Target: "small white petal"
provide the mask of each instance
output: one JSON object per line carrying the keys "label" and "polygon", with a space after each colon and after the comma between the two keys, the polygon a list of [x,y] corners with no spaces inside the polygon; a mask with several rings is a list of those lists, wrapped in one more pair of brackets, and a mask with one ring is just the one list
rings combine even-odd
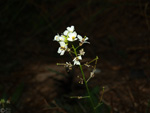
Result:
{"label": "small white petal", "polygon": [[59,38],[59,41],[64,41],[65,39],[62,34]]}
{"label": "small white petal", "polygon": [[60,54],[60,55],[64,55],[65,51],[66,50],[62,50]]}
{"label": "small white petal", "polygon": [[61,48],[59,46],[57,53],[61,53]]}
{"label": "small white petal", "polygon": [[76,65],[80,65],[80,63],[81,62],[77,61]]}
{"label": "small white petal", "polygon": [[87,41],[83,42],[86,43],[90,44],[91,43]]}
{"label": "small white petal", "polygon": [[63,34],[67,36],[67,35],[69,31],[67,30],[65,30]]}
{"label": "small white petal", "polygon": [[67,44],[66,46],[65,42],[59,42],[60,46],[57,52],[61,55],[65,55],[64,54],[67,49]]}
{"label": "small white petal", "polygon": [[76,38],[77,34],[76,32],[72,32],[74,33],[70,33],[68,34],[69,38],[66,40],[70,41],[74,41],[78,39]]}
{"label": "small white petal", "polygon": [[83,47],[80,51],[79,49],[80,55],[79,53],[80,56],[85,54]]}
{"label": "small white petal", "polygon": [[73,41],[71,37],[70,37],[66,40],[70,41]]}
{"label": "small white petal", "polygon": [[89,44],[91,43],[86,40],[90,39],[88,37],[82,38],[83,37],[79,35],[77,36],[79,40],[81,43],[81,45],[85,43],[89,43]]}
{"label": "small white petal", "polygon": [[73,60],[74,62],[76,60],[76,56]]}
{"label": "small white petal", "polygon": [[59,37],[61,36],[57,35],[54,37],[54,41],[59,41]]}
{"label": "small white petal", "polygon": [[81,40],[82,42],[82,36],[81,35],[77,35],[77,36],[80,42]]}
{"label": "small white petal", "polygon": [[59,43],[61,47],[65,47],[66,46],[65,42],[59,42]]}
{"label": "small white petal", "polygon": [[77,34],[76,31],[75,33],[74,31],[73,34],[76,38]]}
{"label": "small white petal", "polygon": [[78,56],[73,59],[74,65],[80,65],[80,61],[78,60],[82,60],[82,57],[80,56]]}
{"label": "small white petal", "polygon": [[73,32],[74,30],[74,26],[70,26],[72,27],[67,27],[67,29],[69,32]]}
{"label": "small white petal", "polygon": [[82,57],[80,56],[78,56],[78,59],[82,60]]}
{"label": "small white petal", "polygon": [[85,40],[88,40],[88,37],[86,37]]}
{"label": "small white petal", "polygon": [[80,62],[76,60],[74,63],[74,65],[80,65]]}

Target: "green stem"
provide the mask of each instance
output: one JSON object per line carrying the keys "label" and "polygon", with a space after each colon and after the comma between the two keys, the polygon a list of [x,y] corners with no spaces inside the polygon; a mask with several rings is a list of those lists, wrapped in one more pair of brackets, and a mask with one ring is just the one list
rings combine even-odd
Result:
{"label": "green stem", "polygon": [[95,66],[97,64],[98,56],[96,56],[96,58],[91,61],[87,63],[87,65],[95,61],[96,59]]}
{"label": "green stem", "polygon": [[[88,87],[86,79],[82,68],[82,65],[79,65],[81,72],[81,73],[83,77],[83,78],[86,88],[90,101],[93,108],[94,112],[96,112],[95,109],[93,101],[89,90],[89,87]],[[72,47],[77,58],[77,53],[76,49],[72,44]]]}
{"label": "green stem", "polygon": [[95,111],[94,107],[95,109],[94,105],[90,92],[88,87],[87,82],[85,78],[85,77],[81,64],[80,66],[79,64],[80,68],[83,78],[86,88],[88,94],[90,98],[89,98],[93,108],[93,109],[95,113]]}
{"label": "green stem", "polygon": [[87,98],[91,98],[88,96],[73,96],[69,98],[76,98],[80,99]]}

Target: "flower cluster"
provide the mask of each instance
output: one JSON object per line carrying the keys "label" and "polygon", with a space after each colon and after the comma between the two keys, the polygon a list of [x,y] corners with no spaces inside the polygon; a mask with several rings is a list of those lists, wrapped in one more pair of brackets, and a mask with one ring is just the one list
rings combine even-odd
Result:
{"label": "flower cluster", "polygon": [[[93,99],[91,97],[90,90],[89,92],[88,84],[87,84],[90,79],[94,77],[96,72],[96,68],[98,57],[99,56],[95,56],[97,57],[89,62],[85,62],[87,63],[81,65],[80,61],[81,61],[83,56],[84,56],[85,53],[83,48],[81,48],[82,45],[86,43],[90,44],[88,43],[91,43],[87,41],[88,39],[88,37],[84,36],[84,38],[76,32],[74,26],[70,26],[72,27],[67,27],[67,28],[61,35],[57,34],[54,38],[54,41],[56,41],[60,44],[60,48],[59,46],[57,53],[61,55],[64,55],[66,51],[67,52],[71,55],[73,63],[69,62],[63,63],[57,63],[57,65],[64,65],[62,66],[66,67],[67,71],[73,70],[72,69],[72,67],[76,65],[78,65],[81,71],[82,76],[78,75],[77,76],[78,80],[79,78],[79,84],[85,84],[85,86],[87,90],[88,96],[74,96],[70,98],[79,98],[77,99],[89,98],[94,111],[96,111],[96,107],[97,108],[102,104],[101,102],[101,98],[100,101],[95,107],[94,104]],[[91,74],[90,72],[90,76],[87,78],[84,73],[83,70],[82,66],[86,66],[92,68],[93,68]],[[75,47],[73,42],[74,42],[77,41],[80,43]],[[95,62],[95,65],[93,66],[89,64],[93,63]],[[102,96],[101,97],[102,99]]]}
{"label": "flower cluster", "polygon": [[75,54],[75,55],[75,58],[73,59],[74,65],[80,65],[80,60],[82,60],[82,57],[81,56],[85,54],[84,49],[81,49],[79,52],[79,54],[77,54],[76,55],[73,50],[73,52],[70,50],[74,49],[67,46],[69,46],[69,43],[73,42],[78,40],[79,42],[79,47],[83,45],[85,43],[91,43],[87,41],[88,39],[89,38],[85,36],[84,38],[80,35],[76,33],[74,26],[70,26],[72,27],[67,27],[67,28],[61,35],[57,34],[54,38],[54,42],[55,41],[59,42],[60,46],[58,49],[57,53],[61,55],[65,55],[63,54],[67,51],[70,53],[71,52]]}

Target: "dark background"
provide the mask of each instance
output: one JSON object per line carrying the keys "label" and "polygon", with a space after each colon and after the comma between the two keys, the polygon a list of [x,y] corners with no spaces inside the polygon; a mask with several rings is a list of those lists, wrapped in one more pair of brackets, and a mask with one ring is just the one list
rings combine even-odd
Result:
{"label": "dark background", "polygon": [[[18,97],[17,104],[13,105],[17,113],[42,113],[46,104],[45,99],[49,104],[56,98],[60,97],[66,93],[67,86],[62,83],[66,83],[67,79],[63,76],[59,76],[57,72],[66,73],[64,68],[56,65],[57,62],[63,62],[68,61],[68,56],[61,56],[57,54],[57,50],[60,45],[52,40],[57,33],[61,34],[68,26],[74,25],[77,32],[83,36],[88,36],[91,44],[85,46],[86,54],[84,58],[89,61],[93,59],[96,55],[99,56],[97,67],[101,72],[96,75],[89,85],[92,88],[96,86],[105,86],[106,88],[103,99],[104,103],[111,107],[111,111],[115,113],[145,113],[150,99],[150,64],[149,66],[150,58],[150,4],[149,0],[73,0],[4,0],[0,2],[0,81],[0,98],[6,97],[11,99],[12,95],[17,91]],[[72,91],[75,92],[80,92],[80,87]],[[78,83],[73,77],[74,84]],[[50,108],[48,112],[56,111],[51,109]],[[17,89],[21,86],[20,90]]]}

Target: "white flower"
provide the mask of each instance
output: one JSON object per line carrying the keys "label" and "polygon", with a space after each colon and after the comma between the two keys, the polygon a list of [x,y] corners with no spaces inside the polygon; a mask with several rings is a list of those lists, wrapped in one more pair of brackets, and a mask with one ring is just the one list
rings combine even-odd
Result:
{"label": "white flower", "polygon": [[57,35],[54,37],[54,41],[64,41],[65,39],[62,34],[61,36]]}
{"label": "white flower", "polygon": [[79,59],[80,60],[82,60],[82,57],[80,56],[78,56],[74,58],[73,61],[74,61],[74,65],[80,65]]}
{"label": "white flower", "polygon": [[67,36],[69,32],[70,31],[66,30],[62,33]]}
{"label": "white flower", "polygon": [[69,38],[66,40],[70,41],[74,41],[78,39],[76,38],[77,34],[76,32],[72,32],[74,33],[70,33],[68,34]]}
{"label": "white flower", "polygon": [[74,30],[74,26],[70,26],[72,27],[67,27],[67,29],[69,32],[73,32]]}
{"label": "white flower", "polygon": [[64,42],[65,40],[64,36],[62,34],[59,38],[59,41]]}
{"label": "white flower", "polygon": [[95,75],[95,70],[96,72],[95,68],[90,74],[90,76],[92,79]]}
{"label": "white flower", "polygon": [[70,62],[66,62],[65,67],[66,67],[70,70],[72,70],[72,64]]}
{"label": "white flower", "polygon": [[84,55],[85,53],[83,47],[80,51],[79,49],[80,54],[78,55]]}
{"label": "white flower", "polygon": [[60,43],[60,47],[59,47],[57,52],[61,55],[65,55],[64,54],[67,48],[67,45],[63,42],[58,42]]}
{"label": "white flower", "polygon": [[79,40],[82,44],[85,43],[91,43],[87,41],[88,39],[88,37],[82,38],[82,36],[81,35],[77,35],[77,36]]}
{"label": "white flower", "polygon": [[54,37],[54,41],[59,41],[59,37],[61,36],[57,35]]}

